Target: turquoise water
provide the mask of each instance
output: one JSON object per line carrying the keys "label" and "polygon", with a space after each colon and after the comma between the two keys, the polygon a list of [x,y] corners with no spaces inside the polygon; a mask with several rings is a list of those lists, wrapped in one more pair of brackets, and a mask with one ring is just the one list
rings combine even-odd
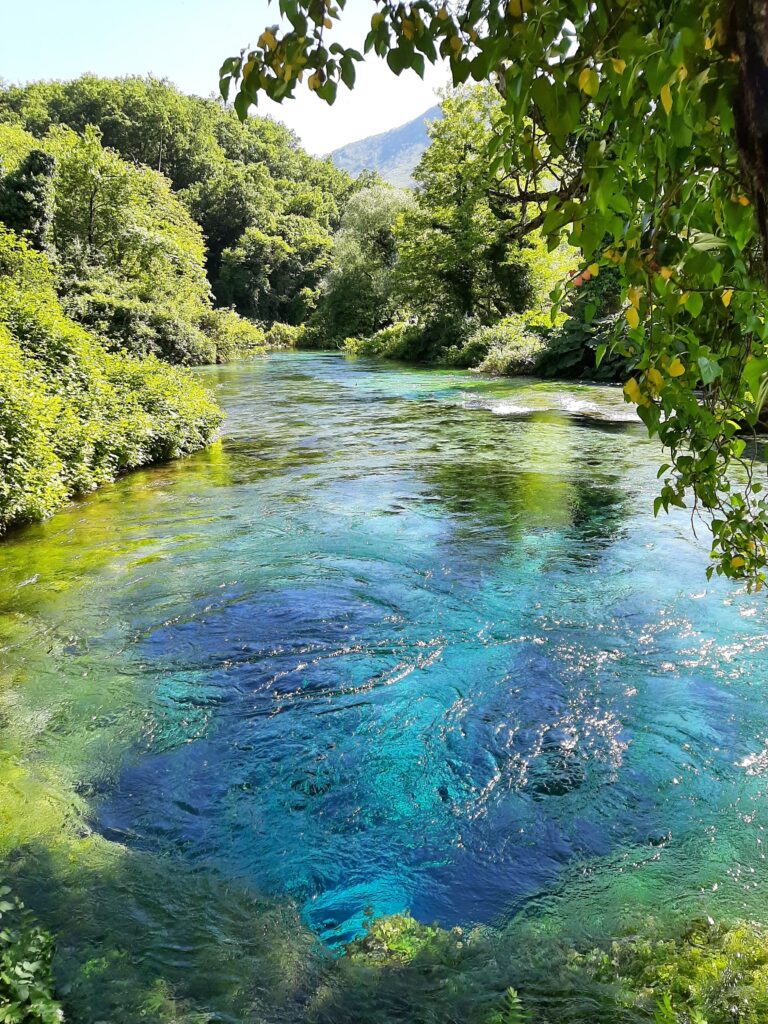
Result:
{"label": "turquoise water", "polygon": [[[221,444],[188,460],[129,476],[44,524],[21,531],[0,547],[0,595],[6,634],[2,719],[13,760],[51,787],[78,835],[202,878],[222,879],[295,907],[305,926],[332,948],[361,933],[364,915],[410,910],[419,920],[447,925],[500,924],[554,893],[569,898],[589,884],[590,916],[614,902],[616,878],[634,872],[673,905],[702,895],[731,909],[746,907],[763,882],[768,760],[768,616],[764,601],[706,577],[706,528],[697,540],[684,513],[655,521],[650,513],[660,455],[615,389],[481,378],[464,372],[422,371],[333,355],[290,354],[200,372],[228,413]],[[50,846],[55,840],[30,819],[23,840]]]}

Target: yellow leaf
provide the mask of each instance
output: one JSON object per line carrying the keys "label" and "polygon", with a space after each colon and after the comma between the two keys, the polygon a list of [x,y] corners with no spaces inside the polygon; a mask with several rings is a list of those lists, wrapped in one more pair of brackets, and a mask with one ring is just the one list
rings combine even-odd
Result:
{"label": "yellow leaf", "polygon": [[712,49],[713,45],[713,40],[711,37],[707,37],[705,41],[705,50],[707,50],[708,51]]}
{"label": "yellow leaf", "polygon": [[686,79],[688,75],[688,71],[685,65],[681,64],[677,70],[677,77],[678,81],[682,83]]}
{"label": "yellow leaf", "polygon": [[638,327],[640,319],[637,309],[633,306],[629,306],[625,311],[625,317],[630,327],[634,329]]}
{"label": "yellow leaf", "polygon": [[332,20],[327,17],[323,20],[323,24],[325,28],[330,29],[332,28]]}
{"label": "yellow leaf", "polygon": [[661,267],[659,271],[660,276],[666,281],[670,280],[673,272],[670,268],[666,267]]}
{"label": "yellow leaf", "polygon": [[255,66],[256,64],[255,60],[249,59],[243,68],[243,78],[246,79]]}
{"label": "yellow leaf", "polygon": [[580,90],[590,97],[594,97],[599,92],[599,79],[596,71],[592,68],[584,68],[581,72],[578,79],[578,83]]}
{"label": "yellow leaf", "polygon": [[598,263],[592,263],[587,268],[590,275],[594,277],[598,276],[600,268]]}
{"label": "yellow leaf", "polygon": [[402,23],[402,27],[403,33],[408,40],[413,39],[415,34],[415,27],[413,23],[408,19],[404,19]]}
{"label": "yellow leaf", "polygon": [[633,286],[628,289],[628,298],[631,304],[635,309],[639,309],[640,300],[642,296],[642,289],[638,286]]}
{"label": "yellow leaf", "polygon": [[276,38],[270,30],[265,30],[262,34],[258,41],[258,45],[270,50],[274,48],[276,44]]}
{"label": "yellow leaf", "polygon": [[[373,30],[377,29],[380,24],[384,21],[384,14],[381,12],[377,12],[372,15],[371,20],[371,26]],[[440,13],[439,11],[439,17],[448,17],[447,12],[444,7]]]}
{"label": "yellow leaf", "polygon": [[679,358],[675,357],[670,363],[667,369],[668,375],[673,378],[679,377],[685,373],[685,367]]}
{"label": "yellow leaf", "polygon": [[308,80],[308,86],[310,90],[315,91],[321,86],[322,82],[319,75],[315,72]]}
{"label": "yellow leaf", "polygon": [[737,569],[742,567],[746,565],[746,561],[742,556],[737,556],[732,558],[730,564],[733,569]]}
{"label": "yellow leaf", "polygon": [[660,91],[660,96],[661,102],[668,116],[671,112],[673,103],[670,88],[668,84],[665,84]]}
{"label": "yellow leaf", "polygon": [[458,54],[462,50],[463,46],[461,39],[455,35],[450,38],[450,46],[454,53],[454,54]]}
{"label": "yellow leaf", "polygon": [[678,305],[684,305],[687,301],[689,297],[690,293],[686,291],[687,292],[682,292],[678,298]]}
{"label": "yellow leaf", "polygon": [[507,6],[507,10],[510,15],[515,18],[522,18],[523,8],[522,0],[510,0]]}
{"label": "yellow leaf", "polygon": [[723,292],[721,296],[721,300],[723,304],[726,308],[730,305],[733,294],[733,289],[728,289]]}
{"label": "yellow leaf", "polygon": [[744,194],[740,194],[737,200],[739,204],[745,207],[750,205],[750,201],[748,197]]}
{"label": "yellow leaf", "polygon": [[[448,9],[444,6],[438,10],[437,15],[440,20],[444,20],[448,19],[449,15]],[[383,19],[383,15],[379,16]]]}
{"label": "yellow leaf", "polygon": [[617,74],[622,74],[626,67],[626,61],[620,58],[611,58],[611,62],[614,70]]}
{"label": "yellow leaf", "polygon": [[718,43],[722,45],[725,41],[727,36],[726,30],[723,21],[718,18],[714,24],[715,35]]}
{"label": "yellow leaf", "polygon": [[643,403],[643,396],[636,378],[632,377],[624,384],[623,391],[628,399],[638,405]]}
{"label": "yellow leaf", "polygon": [[656,393],[660,392],[664,386],[664,379],[661,373],[655,368],[651,368],[647,371],[646,378],[653,391]]}

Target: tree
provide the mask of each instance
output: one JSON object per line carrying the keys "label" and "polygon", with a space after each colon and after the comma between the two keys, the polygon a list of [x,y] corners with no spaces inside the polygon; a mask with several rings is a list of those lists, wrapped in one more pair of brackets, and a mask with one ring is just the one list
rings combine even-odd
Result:
{"label": "tree", "polygon": [[[605,265],[618,267],[627,328],[613,343],[635,366],[624,390],[651,432],[670,450],[656,509],[685,505],[688,496],[711,514],[714,571],[763,587],[768,569],[768,507],[747,438],[758,426],[768,386],[768,287],[768,124],[765,120],[768,32],[764,0],[546,0],[473,0],[449,6],[430,0],[402,3],[379,0],[363,47],[385,57],[395,74],[444,56],[450,63],[454,84],[492,79],[503,98],[509,124],[489,141],[486,156],[492,168],[520,171],[521,232],[539,227],[554,247],[563,236],[582,251],[585,274],[596,275]],[[326,102],[333,102],[340,82],[352,87],[360,52],[328,40],[346,5],[344,0],[280,0],[280,10],[289,25],[266,28],[253,51],[225,60],[220,77],[224,96],[236,82],[235,108],[242,117],[261,91],[278,100],[291,96],[301,79]],[[566,158],[576,149],[582,156],[577,167]]]}
{"label": "tree", "polygon": [[219,293],[222,301],[233,306],[242,314],[267,323],[280,322],[297,325],[303,322],[314,307],[317,297],[317,289],[328,264],[331,241],[330,236],[314,220],[289,214],[274,221],[270,232],[249,226],[235,246],[223,251],[219,281]]}
{"label": "tree", "polygon": [[[337,228],[344,205],[357,187],[348,175],[334,167],[330,160],[314,158],[302,150],[295,135],[278,122],[253,116],[244,123],[219,101],[183,95],[168,82],[150,77],[103,79],[88,75],[70,82],[46,82],[0,88],[0,150],[11,157],[8,173],[32,148],[67,128],[84,138],[95,129],[100,133],[100,149],[111,154],[111,168],[102,179],[90,181],[103,200],[108,190],[129,180],[115,161],[119,156],[136,172],[162,174],[203,229],[206,245],[206,270],[216,299],[227,302],[234,286],[242,308],[260,308],[275,305],[274,281],[251,271],[247,300],[243,291],[244,282],[230,279],[223,291],[220,276],[223,252],[236,249],[249,227],[283,241],[298,225],[289,220],[281,227],[281,218],[299,217],[303,235],[323,237]],[[283,284],[296,283],[297,293],[280,292],[279,303],[286,316],[297,317],[311,305],[322,268],[309,266],[317,257],[312,244],[298,242],[291,256],[309,260],[304,276],[294,267]],[[136,309],[121,308],[117,334],[124,337],[128,322],[136,322]],[[273,290],[260,297],[251,290],[259,278]],[[114,205],[107,202],[102,214],[94,207],[94,230]],[[147,328],[146,310],[138,311],[138,320]],[[179,264],[171,255],[166,263],[169,269]],[[83,181],[79,181],[76,195],[81,198]],[[170,280],[160,267],[160,281]],[[92,167],[99,177],[98,156]],[[111,255],[101,262],[111,264]]]}
{"label": "tree", "polygon": [[324,280],[317,317],[325,336],[342,340],[347,336],[369,336],[391,321],[395,309],[393,271],[397,255],[395,227],[402,215],[414,208],[414,199],[410,192],[382,184],[378,184],[360,190],[348,201],[338,233],[334,236],[330,270]]}
{"label": "tree", "polygon": [[419,186],[415,214],[406,218],[398,234],[401,257],[397,269],[402,293],[421,318],[440,317],[443,321],[473,318],[480,324],[488,324],[511,313],[524,311],[534,295],[529,272],[517,238],[519,209],[506,210],[504,202],[512,186],[504,170],[490,168],[484,152],[505,118],[500,97],[493,88],[477,86],[446,94],[441,105],[443,117],[432,122],[429,129],[431,142],[413,175]]}
{"label": "tree", "polygon": [[0,181],[0,220],[18,234],[24,235],[35,248],[42,250],[47,248],[53,216],[54,179],[55,161],[50,154],[38,149],[33,149],[24,157],[19,166]]}

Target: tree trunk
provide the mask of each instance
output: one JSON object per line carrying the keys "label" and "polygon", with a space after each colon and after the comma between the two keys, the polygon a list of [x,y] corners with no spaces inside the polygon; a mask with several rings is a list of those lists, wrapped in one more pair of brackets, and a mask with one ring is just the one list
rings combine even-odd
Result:
{"label": "tree trunk", "polygon": [[740,58],[738,79],[734,100],[736,139],[746,179],[755,208],[762,244],[762,255],[766,276],[768,280],[768,0],[728,0],[728,40],[730,47]]}

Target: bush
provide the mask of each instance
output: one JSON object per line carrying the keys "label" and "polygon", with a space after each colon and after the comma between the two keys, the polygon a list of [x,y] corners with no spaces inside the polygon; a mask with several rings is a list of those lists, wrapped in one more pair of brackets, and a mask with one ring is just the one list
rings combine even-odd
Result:
{"label": "bush", "polygon": [[284,323],[274,322],[266,333],[265,338],[267,346],[271,349],[288,349],[302,347],[302,342],[305,332],[305,327]]}
{"label": "bush", "polygon": [[491,326],[480,327],[469,335],[463,343],[450,349],[446,354],[445,360],[449,365],[465,368],[479,368],[485,371],[504,375],[527,374],[535,372],[541,355],[545,349],[547,335],[551,327],[550,318],[539,311],[531,311],[526,313],[510,315]]}
{"label": "bush", "polygon": [[122,350],[139,357],[151,355],[177,365],[200,365],[217,361],[217,347],[215,339],[192,322],[166,308],[121,295],[95,292],[72,295],[61,302],[65,313],[97,335],[106,348],[115,351]]}
{"label": "bush", "polygon": [[0,229],[0,363],[4,368],[0,383],[0,533],[11,523],[42,519],[56,511],[67,499],[111,480],[124,470],[195,451],[207,443],[222,417],[208,393],[185,371],[169,367],[150,356],[143,360],[106,350],[98,340],[64,315],[56,298],[46,257],[31,250],[11,233]]}
{"label": "bush", "polygon": [[266,338],[263,330],[253,322],[238,315],[233,309],[214,309],[203,315],[201,326],[214,347],[216,363],[223,363],[235,359],[263,353],[266,348]]}
{"label": "bush", "polygon": [[358,1020],[358,1008],[364,1004],[370,1024],[403,1018],[415,1024],[455,1021],[471,1024],[509,1024],[526,1020],[544,1024],[729,1024],[761,1024],[768,1019],[768,930],[752,922],[719,923],[694,921],[676,931],[650,924],[641,933],[619,938],[599,948],[574,949],[564,936],[547,929],[518,930],[513,922],[507,929],[450,929],[421,924],[405,913],[367,921],[365,935],[349,944],[335,965],[337,976],[316,1016],[324,1024],[343,1024]]}

